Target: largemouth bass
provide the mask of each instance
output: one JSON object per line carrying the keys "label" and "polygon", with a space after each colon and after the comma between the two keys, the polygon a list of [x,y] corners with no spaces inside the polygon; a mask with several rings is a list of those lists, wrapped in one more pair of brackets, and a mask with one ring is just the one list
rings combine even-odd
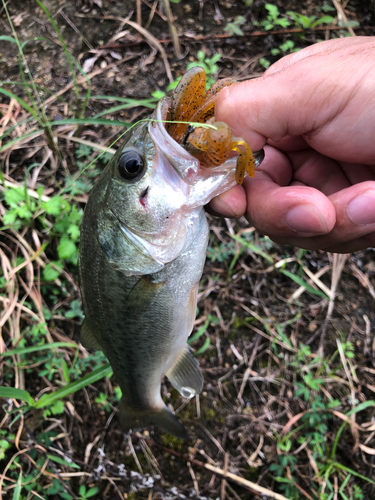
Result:
{"label": "largemouth bass", "polygon": [[122,391],[120,421],[124,430],[157,425],[179,438],[187,438],[186,429],[163,402],[160,392],[162,378],[165,374],[173,386],[185,397],[191,397],[201,392],[204,380],[198,364],[186,342],[192,330],[196,312],[198,284],[203,271],[209,231],[203,207],[213,198],[236,184],[236,158],[227,159],[223,164],[210,168],[186,149],[186,132],[179,132],[182,138],[181,144],[174,139],[163,123],[180,104],[175,107],[169,98],[162,98],[152,116],[155,121],[139,123],[126,134],[122,144],[103,172],[90,194],[82,225],[79,263],[80,281],[85,317],[80,338],[84,346],[102,350],[108,358]]}

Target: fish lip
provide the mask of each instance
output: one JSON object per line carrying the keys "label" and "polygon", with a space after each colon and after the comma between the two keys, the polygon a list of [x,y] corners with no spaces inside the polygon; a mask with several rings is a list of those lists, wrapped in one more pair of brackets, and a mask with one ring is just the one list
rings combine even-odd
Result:
{"label": "fish lip", "polygon": [[155,147],[167,160],[182,180],[188,184],[193,184],[199,175],[201,169],[199,160],[192,155],[181,145],[172,138],[165,127],[165,121],[171,102],[170,98],[164,96],[159,102],[152,116],[156,120],[149,123],[148,130],[151,138],[154,143]]}

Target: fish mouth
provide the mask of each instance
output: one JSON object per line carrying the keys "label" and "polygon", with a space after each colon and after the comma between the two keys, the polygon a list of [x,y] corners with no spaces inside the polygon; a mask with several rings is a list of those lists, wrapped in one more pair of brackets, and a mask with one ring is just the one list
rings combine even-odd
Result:
{"label": "fish mouth", "polygon": [[152,116],[157,121],[149,123],[148,130],[152,140],[159,154],[163,155],[177,173],[181,179],[188,184],[193,184],[199,174],[200,168],[200,161],[189,153],[184,147],[176,142],[169,134],[165,127],[165,122],[169,108],[171,104],[171,99],[167,97],[163,97],[159,102]]}

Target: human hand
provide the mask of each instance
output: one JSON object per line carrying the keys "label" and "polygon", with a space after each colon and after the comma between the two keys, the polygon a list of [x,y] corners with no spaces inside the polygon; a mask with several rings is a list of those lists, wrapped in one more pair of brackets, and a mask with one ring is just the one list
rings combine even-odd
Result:
{"label": "human hand", "polygon": [[311,249],[321,249],[342,253],[351,252],[375,245],[375,38],[355,37],[322,42],[281,59],[267,70],[262,77],[230,86],[221,91],[215,105],[216,120],[227,122],[235,136],[246,138],[254,152],[265,146],[266,156],[252,180],[246,177],[242,188],[238,186],[211,201],[209,209],[212,213],[229,217],[245,216],[258,230],[276,242]]}

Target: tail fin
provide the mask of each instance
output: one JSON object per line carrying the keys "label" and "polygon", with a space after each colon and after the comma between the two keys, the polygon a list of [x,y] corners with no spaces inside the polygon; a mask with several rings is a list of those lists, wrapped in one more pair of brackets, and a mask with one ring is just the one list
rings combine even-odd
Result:
{"label": "tail fin", "polygon": [[165,406],[159,410],[155,411],[147,410],[135,412],[130,409],[124,403],[122,399],[120,402],[120,422],[124,431],[140,429],[154,425],[159,427],[180,439],[184,440],[188,439],[188,434],[185,428],[174,414]]}

